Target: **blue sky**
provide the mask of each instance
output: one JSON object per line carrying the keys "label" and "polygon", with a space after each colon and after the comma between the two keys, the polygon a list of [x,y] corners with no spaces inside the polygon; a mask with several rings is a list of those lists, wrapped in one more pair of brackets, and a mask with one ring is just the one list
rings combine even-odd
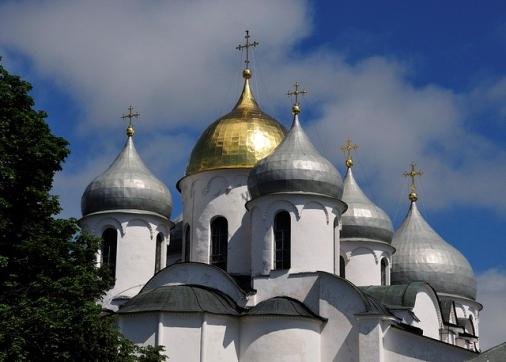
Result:
{"label": "blue sky", "polygon": [[[132,103],[142,115],[137,124],[136,145],[152,171],[168,184],[177,201],[176,181],[181,177],[193,143],[206,126],[232,107],[241,89],[241,55],[234,48],[242,39],[245,28],[261,43],[253,55],[253,90],[262,107],[288,127],[290,100],[284,95],[294,81],[301,81],[311,93],[303,100],[304,111],[301,118],[315,145],[344,173],[343,158],[338,149],[348,136],[361,145],[355,157],[355,176],[367,194],[390,214],[397,227],[408,209],[408,182],[401,175],[414,160],[424,172],[419,185],[421,211],[432,226],[468,258],[483,284],[481,298],[493,308],[506,297],[506,99],[506,4],[502,1],[426,1],[419,3],[400,1],[317,1],[269,1],[247,2],[222,0],[215,2],[198,1],[148,2],[132,1],[112,2],[4,1],[0,2],[0,52],[4,66],[34,84],[33,95],[39,108],[48,111],[50,128],[70,141],[72,153],[56,179],[54,191],[61,196],[65,216],[80,217],[79,198],[87,183],[107,167],[123,145],[125,124],[120,117]],[[489,328],[506,340],[504,321]],[[178,200],[175,215],[181,210]]]}

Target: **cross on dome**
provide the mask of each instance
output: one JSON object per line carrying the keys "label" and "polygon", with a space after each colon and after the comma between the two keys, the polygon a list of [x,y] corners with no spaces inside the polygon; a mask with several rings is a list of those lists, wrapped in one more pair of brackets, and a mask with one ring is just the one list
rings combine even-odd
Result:
{"label": "cross on dome", "polygon": [[345,165],[349,168],[353,167],[352,152],[353,151],[359,148],[359,145],[355,144],[354,145],[351,139],[352,138],[348,138],[345,145],[340,148],[340,149],[346,156]]}
{"label": "cross on dome", "polygon": [[414,202],[417,201],[416,186],[415,177],[424,175],[422,174],[424,173],[420,170],[416,170],[416,163],[412,161],[410,171],[404,173],[402,174],[406,177],[410,177],[411,179],[410,191],[409,196],[410,201]]}
{"label": "cross on dome", "polygon": [[308,93],[309,92],[305,90],[301,88],[300,87],[299,89],[300,85],[298,82],[295,82],[293,91],[288,91],[287,95],[290,96],[295,96],[295,101],[292,107],[292,111],[294,115],[296,115],[300,113],[300,105],[298,96],[300,95],[304,95]]}
{"label": "cross on dome", "polygon": [[128,108],[128,113],[121,116],[122,119],[129,119],[129,123],[127,129],[127,135],[128,137],[132,137],[134,134],[135,133],[132,122],[132,119],[137,118],[141,115],[137,112],[134,112],[134,108],[131,104]]}
{"label": "cross on dome", "polygon": [[239,44],[236,48],[236,49],[241,51],[242,52],[245,48],[246,52],[245,63],[245,68],[243,71],[243,77],[247,79],[251,78],[251,72],[249,68],[249,62],[250,64],[249,55],[249,48],[255,48],[255,47],[260,44],[256,41],[250,42],[249,39],[250,39],[249,30],[246,30],[245,40],[245,44]]}

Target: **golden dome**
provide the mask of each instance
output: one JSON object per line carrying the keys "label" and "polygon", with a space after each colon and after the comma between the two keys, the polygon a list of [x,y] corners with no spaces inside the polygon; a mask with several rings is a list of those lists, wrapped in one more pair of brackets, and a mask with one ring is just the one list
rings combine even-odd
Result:
{"label": "golden dome", "polygon": [[186,171],[186,175],[209,170],[228,168],[253,168],[258,161],[271,153],[283,140],[286,134],[286,129],[273,118],[262,111],[255,100],[250,89],[249,80],[252,72],[248,72],[245,77],[243,91],[237,103],[231,112],[220,118],[209,126],[203,133],[193,149]]}

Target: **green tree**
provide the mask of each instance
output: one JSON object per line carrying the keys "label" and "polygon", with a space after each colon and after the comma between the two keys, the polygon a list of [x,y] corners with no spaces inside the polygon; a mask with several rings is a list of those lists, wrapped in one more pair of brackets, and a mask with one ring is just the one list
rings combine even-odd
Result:
{"label": "green tree", "polygon": [[46,113],[34,110],[34,101],[29,95],[31,85],[17,76],[9,74],[0,63],[0,360],[12,360],[141,361],[163,361],[158,348],[138,348],[120,335],[115,326],[114,316],[104,315],[96,302],[110,286],[112,281],[106,269],[96,267],[95,256],[100,244],[98,239],[80,233],[75,219],[64,220],[54,218],[60,211],[58,199],[50,193],[54,176],[69,153],[68,141],[53,135],[45,121]]}

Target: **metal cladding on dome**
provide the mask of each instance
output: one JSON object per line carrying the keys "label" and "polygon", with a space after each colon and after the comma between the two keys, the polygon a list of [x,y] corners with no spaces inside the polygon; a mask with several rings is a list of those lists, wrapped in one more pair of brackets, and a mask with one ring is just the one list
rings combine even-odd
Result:
{"label": "metal cladding on dome", "polygon": [[392,244],[396,249],[393,259],[391,277],[392,284],[405,284],[415,281],[426,281],[439,293],[451,294],[475,300],[476,294],[476,280],[472,269],[466,258],[456,249],[439,236],[424,219],[418,210],[414,200],[402,225],[394,234]]}
{"label": "metal cladding on dome", "polygon": [[388,243],[392,242],[393,228],[391,220],[385,212],[369,200],[360,188],[354,178],[351,167],[349,167],[344,180],[344,186],[342,200],[348,205],[348,209],[342,216],[342,229],[340,235],[342,239],[355,239],[378,240]]}
{"label": "metal cladding on dome", "polygon": [[81,199],[81,208],[83,216],[96,212],[116,210],[138,210],[152,212],[160,215],[169,218],[172,210],[172,197],[170,192],[164,184],[152,174],[142,161],[135,148],[132,138],[133,132],[130,132],[124,148],[106,171],[91,182],[87,187]]}
{"label": "metal cladding on dome", "polygon": [[193,149],[186,171],[186,175],[209,170],[229,168],[252,168],[258,161],[271,153],[282,141],[286,134],[286,129],[273,118],[262,111],[255,100],[249,86],[250,70],[246,68],[242,73],[245,79],[242,93],[233,110],[210,125],[203,133]]}
{"label": "metal cladding on dome", "polygon": [[300,192],[318,194],[340,199],[343,189],[342,179],[336,168],[316,150],[303,130],[299,122],[297,113],[295,113],[292,126],[283,142],[276,148],[272,154],[259,161],[249,174],[248,181],[248,187],[252,197],[273,193],[286,192]]}

